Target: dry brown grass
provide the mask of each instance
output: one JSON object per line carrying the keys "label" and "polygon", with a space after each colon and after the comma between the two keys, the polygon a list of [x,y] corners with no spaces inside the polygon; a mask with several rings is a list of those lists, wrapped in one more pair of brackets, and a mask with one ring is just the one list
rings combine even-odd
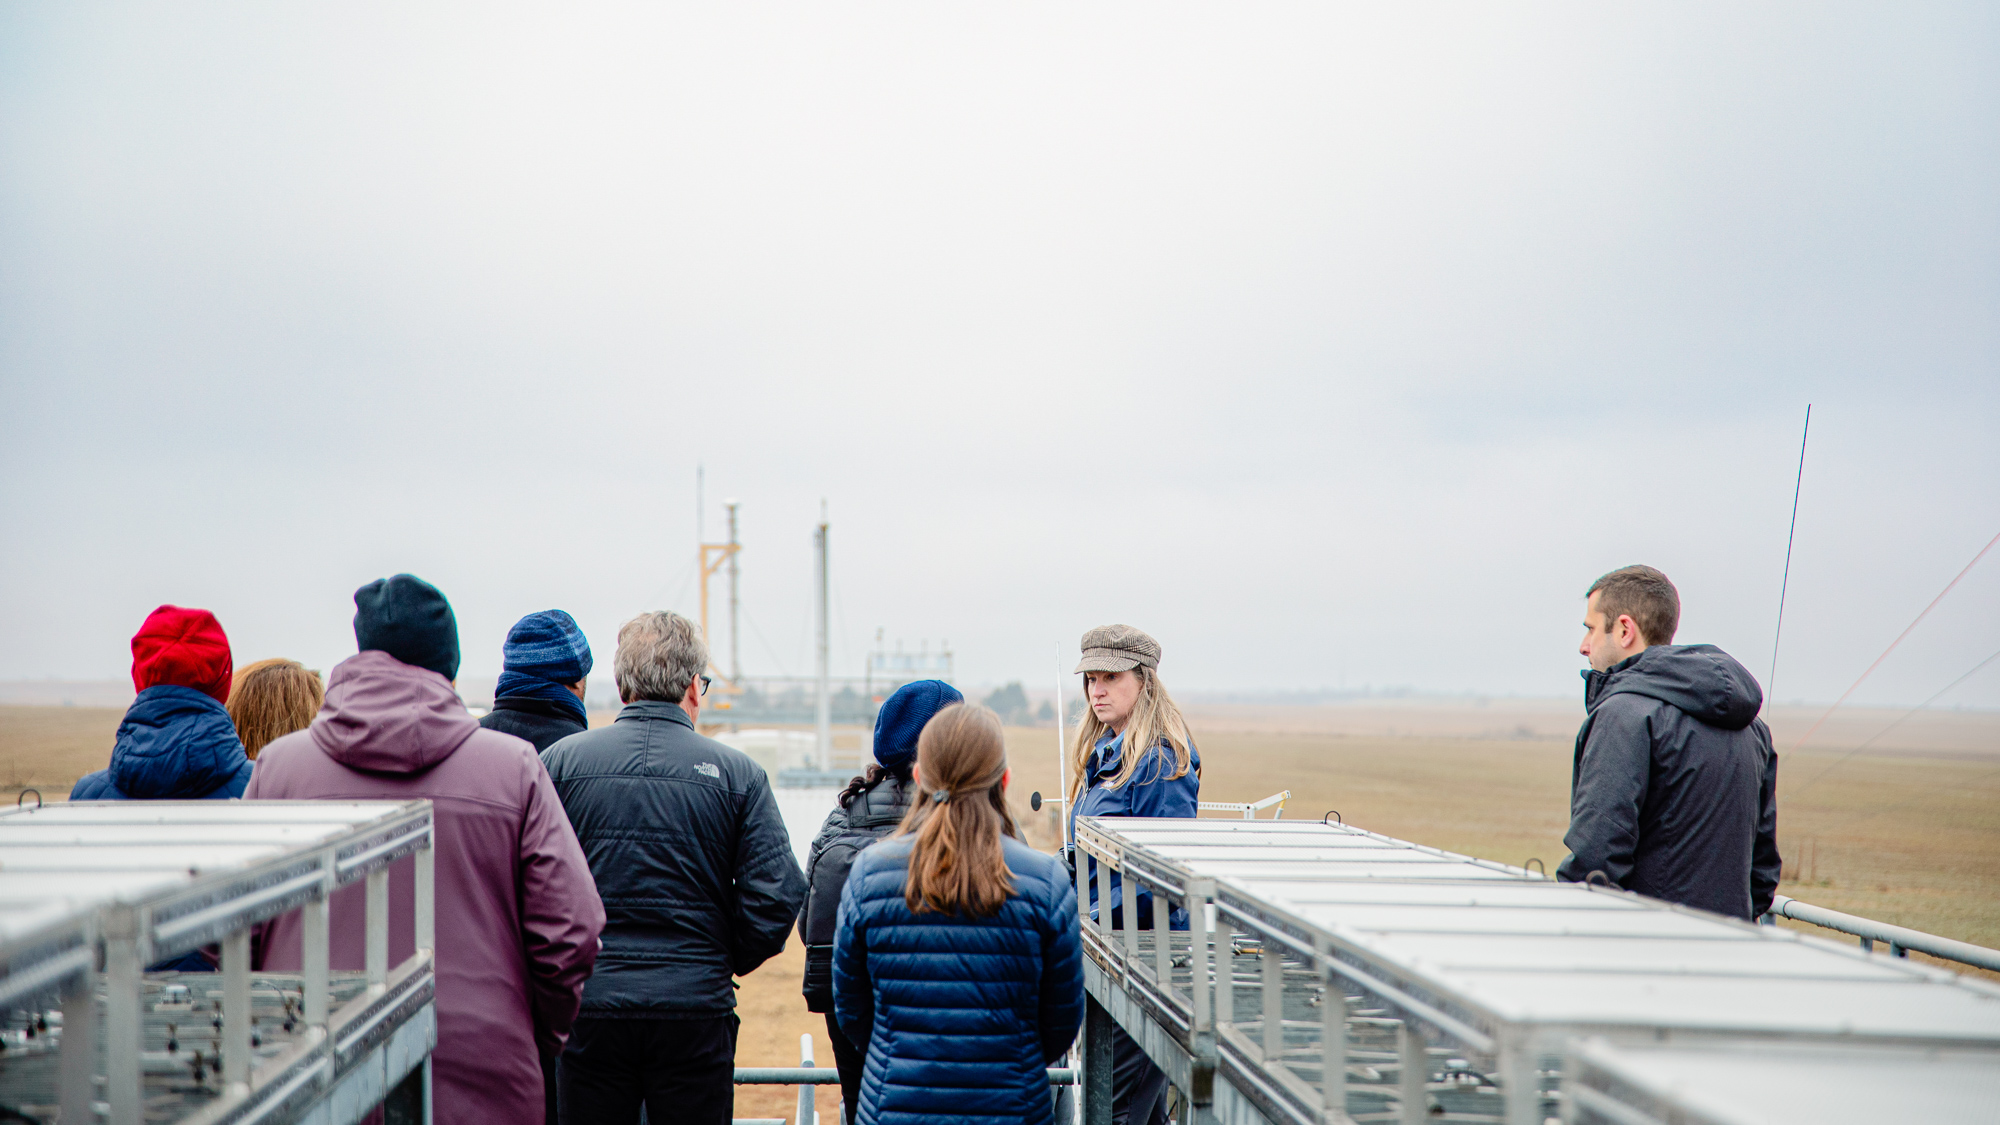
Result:
{"label": "dry brown grass", "polygon": [[[1563,856],[1575,710],[1554,704],[1496,701],[1429,708],[1405,704],[1306,708],[1210,707],[1191,709],[1204,756],[1203,796],[1212,800],[1250,800],[1290,788],[1287,818],[1315,818],[1335,808],[1352,824],[1438,847],[1515,864],[1536,856],[1552,868]],[[1780,843],[1788,865],[1782,893],[1828,907],[1989,946],[2000,946],[2000,716],[1955,712],[1905,724],[1866,752],[1843,761],[1848,751],[1881,728],[1894,713],[1843,712],[1780,770]],[[12,788],[33,784],[57,798],[82,774],[105,765],[120,711],[85,708],[0,707],[0,763]],[[742,983],[740,1065],[795,1066],[800,1034],[813,1034],[822,1065],[832,1065],[822,1018],[806,1012],[799,990],[804,951],[796,942]],[[1057,792],[1055,734],[1051,729],[1010,729],[1011,799],[1037,845],[1051,848],[1058,839],[1052,818],[1028,813],[1027,794]],[[737,1116],[792,1117],[795,1089],[746,1087],[738,1092]],[[1774,724],[1781,750],[1805,731],[1816,713],[1780,711]],[[838,1089],[822,1087],[815,1102],[824,1120],[836,1120]]]}

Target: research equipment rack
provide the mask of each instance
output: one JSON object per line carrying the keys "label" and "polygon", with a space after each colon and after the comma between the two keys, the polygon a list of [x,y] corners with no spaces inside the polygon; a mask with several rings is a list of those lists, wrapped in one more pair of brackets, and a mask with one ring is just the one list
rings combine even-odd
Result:
{"label": "research equipment rack", "polygon": [[[435,887],[433,816],[429,801],[405,802],[272,801],[96,802],[17,808],[0,813],[0,1021],[0,1105],[30,1120],[138,1125],[156,1120],[208,1125],[309,1122],[313,1125],[350,1125],[385,1103],[391,1122],[430,1120],[429,1058],[436,1041],[434,997]],[[359,973],[330,970],[328,901],[335,890],[356,882],[365,886],[364,968]],[[256,924],[297,909],[303,917],[304,971],[281,974],[251,972],[251,931]],[[407,856],[414,866],[413,955],[390,966],[389,867]],[[219,972],[148,972],[144,966],[219,945]]]}
{"label": "research equipment rack", "polygon": [[[1282,1123],[1479,1121],[1540,1125],[1567,1112],[1566,1071],[1576,1041],[1593,1038],[1613,1048],[1670,1046],[1757,1052],[1869,1049],[2000,1059],[2000,990],[1946,972],[1798,933],[1678,907],[1606,887],[1556,882],[1530,871],[1406,843],[1350,826],[1319,822],[1086,818],[1078,822],[1079,867],[1093,858],[1099,898],[1134,919],[1139,891],[1152,892],[1151,929],[1110,929],[1111,911],[1090,915],[1088,893],[1079,894],[1091,1012],[1086,1021],[1083,1090],[1086,1122],[1109,1110],[1107,1020],[1121,1026],[1189,1097],[1195,1121]],[[1168,928],[1173,909],[1185,909],[1187,929]],[[1113,870],[1123,875],[1116,900],[1108,887]]]}

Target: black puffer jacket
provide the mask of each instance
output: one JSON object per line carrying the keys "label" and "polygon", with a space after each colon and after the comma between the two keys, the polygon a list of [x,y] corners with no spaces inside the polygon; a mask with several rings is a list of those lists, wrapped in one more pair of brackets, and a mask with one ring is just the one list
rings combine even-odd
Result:
{"label": "black puffer jacket", "polygon": [[1558,878],[1581,882],[1596,870],[1621,887],[1657,898],[1752,921],[1769,909],[1779,879],[1775,802],[1776,758],[1767,726],[1757,717],[1763,694],[1749,670],[1711,645],[1653,646],[1604,672],[1585,672],[1587,717],[1577,737],[1573,770],[1572,822],[1564,841],[1572,853],[1558,869]]}
{"label": "black puffer jacket", "polygon": [[642,701],[626,705],[613,724],[564,738],[541,756],[591,867],[607,915],[598,962],[582,996],[583,1015],[654,1016],[721,1014],[735,1007],[731,977],[746,975],[783,948],[806,888],[765,771],[746,755],[699,734],[677,703]]}
{"label": "black puffer jacket", "polygon": [[585,725],[575,720],[572,713],[550,701],[528,697],[510,697],[496,700],[493,710],[479,720],[481,727],[519,737],[531,743],[539,753],[563,738],[587,729]]}
{"label": "black puffer jacket", "polygon": [[854,797],[847,807],[832,810],[810,847],[807,866],[808,893],[799,920],[799,934],[807,949],[802,991],[809,1011],[824,1014],[833,1011],[832,956],[842,892],[856,857],[864,849],[894,831],[909,807],[910,796],[906,782],[890,774]]}

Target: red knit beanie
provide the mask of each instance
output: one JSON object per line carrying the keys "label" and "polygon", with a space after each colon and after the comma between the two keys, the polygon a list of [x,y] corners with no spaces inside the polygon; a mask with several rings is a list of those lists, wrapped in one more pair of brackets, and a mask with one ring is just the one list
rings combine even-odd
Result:
{"label": "red knit beanie", "polygon": [[132,673],[136,691],[156,686],[173,685],[196,689],[226,704],[234,670],[228,640],[216,618],[207,610],[162,605],[151,613],[131,643],[134,658]]}

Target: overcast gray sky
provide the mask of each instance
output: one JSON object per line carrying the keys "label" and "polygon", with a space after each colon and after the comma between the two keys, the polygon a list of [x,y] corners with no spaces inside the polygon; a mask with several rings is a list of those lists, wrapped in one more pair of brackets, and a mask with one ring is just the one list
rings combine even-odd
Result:
{"label": "overcast gray sky", "polygon": [[[1172,686],[1247,690],[1397,684],[1438,691],[1573,695],[1581,589],[1607,568],[1646,560],[1674,577],[1686,603],[1681,640],[1716,642],[1767,673],[1803,408],[1814,405],[1778,696],[1832,700],[2000,528],[2000,13],[1992,4],[800,6],[44,5],[0,7],[0,677],[122,677],[130,633],[158,602],[213,608],[243,661],[282,654],[327,667],[352,651],[352,589],[404,569],[438,583],[458,609],[467,675],[496,675],[506,625],[550,605],[577,615],[607,671],[617,623],[641,608],[693,608],[694,466],[744,507],[745,664],[758,673],[807,670],[811,523],[824,496],[833,520],[837,672],[858,672],[869,637],[950,639],[964,681],[1046,683],[1086,626],[1126,620],[1159,636]],[[1863,702],[1920,701],[2000,646],[2000,549],[1995,550],[1861,690]],[[1942,702],[2000,705],[2000,662]]]}

